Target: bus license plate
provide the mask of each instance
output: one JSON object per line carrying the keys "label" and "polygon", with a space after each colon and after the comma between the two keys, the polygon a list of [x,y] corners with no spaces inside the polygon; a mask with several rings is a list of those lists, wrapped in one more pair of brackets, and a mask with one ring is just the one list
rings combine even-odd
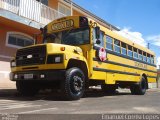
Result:
{"label": "bus license plate", "polygon": [[24,79],[33,79],[33,74],[24,74]]}

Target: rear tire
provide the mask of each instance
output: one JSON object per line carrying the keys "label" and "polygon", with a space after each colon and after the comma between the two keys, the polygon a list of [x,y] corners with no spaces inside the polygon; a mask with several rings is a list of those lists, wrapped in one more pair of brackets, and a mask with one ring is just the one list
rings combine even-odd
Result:
{"label": "rear tire", "polygon": [[130,90],[132,95],[144,95],[146,93],[147,87],[147,83],[146,79],[142,76],[141,81],[137,84],[131,85]]}
{"label": "rear tire", "polygon": [[37,85],[33,83],[35,82],[27,81],[16,81],[16,86],[17,90],[21,95],[26,96],[34,96],[39,92],[39,88],[36,86]]}
{"label": "rear tire", "polygon": [[85,88],[85,77],[83,71],[76,67],[72,68],[71,68],[66,71],[65,79],[62,83],[62,90],[63,94],[67,100],[77,100],[81,98],[84,94]]}

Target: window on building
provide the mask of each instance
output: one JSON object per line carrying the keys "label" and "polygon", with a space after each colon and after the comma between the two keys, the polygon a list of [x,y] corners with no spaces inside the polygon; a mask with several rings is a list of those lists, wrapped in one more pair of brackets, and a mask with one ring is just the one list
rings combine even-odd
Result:
{"label": "window on building", "polygon": [[59,12],[66,15],[71,15],[71,8],[64,5],[63,4],[59,4],[58,7]]}
{"label": "window on building", "polygon": [[132,46],[128,45],[128,56],[133,57],[133,55]]}
{"label": "window on building", "polygon": [[121,42],[123,43],[121,43],[122,49],[122,54],[125,55],[127,54],[126,43]]}
{"label": "window on building", "polygon": [[43,4],[48,6],[48,0],[35,0],[42,3]]}
{"label": "window on building", "polygon": [[33,38],[25,34],[17,32],[8,32],[7,34],[7,38],[6,43],[7,41],[7,46],[19,48],[19,47],[23,47],[27,46],[32,45],[34,44],[34,40],[32,39]]}
{"label": "window on building", "polygon": [[113,50],[113,38],[112,38],[109,36],[107,36],[106,39],[106,48],[109,50]]}
{"label": "window on building", "polygon": [[120,41],[115,39],[114,42],[114,51],[120,53]]}

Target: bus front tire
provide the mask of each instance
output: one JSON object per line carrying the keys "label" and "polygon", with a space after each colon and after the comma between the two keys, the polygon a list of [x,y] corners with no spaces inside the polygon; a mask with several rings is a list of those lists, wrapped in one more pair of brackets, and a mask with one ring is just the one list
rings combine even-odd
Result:
{"label": "bus front tire", "polygon": [[85,90],[85,78],[84,74],[82,70],[76,67],[75,67],[68,69],[66,72],[65,79],[62,83],[62,91],[64,96],[66,100],[76,100],[80,99],[83,95]]}
{"label": "bus front tire", "polygon": [[138,84],[134,84],[130,86],[130,90],[132,95],[144,95],[146,93],[147,87],[147,83],[146,79],[142,76],[141,80]]}
{"label": "bus front tire", "polygon": [[16,81],[16,86],[17,90],[21,95],[26,96],[31,96],[29,97],[34,96],[39,92],[39,91],[38,87],[33,83],[29,81]]}

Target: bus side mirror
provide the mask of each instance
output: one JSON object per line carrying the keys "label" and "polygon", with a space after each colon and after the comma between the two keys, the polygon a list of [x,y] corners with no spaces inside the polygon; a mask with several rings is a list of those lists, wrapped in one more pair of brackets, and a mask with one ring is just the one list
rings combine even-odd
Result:
{"label": "bus side mirror", "polygon": [[40,28],[41,33],[43,33],[44,29],[42,28]]}
{"label": "bus side mirror", "polygon": [[101,44],[101,42],[98,38],[96,41],[96,44]]}
{"label": "bus side mirror", "polygon": [[100,37],[100,27],[98,26],[95,27],[96,39],[99,39]]}
{"label": "bus side mirror", "polygon": [[96,39],[96,44],[101,44],[101,41],[99,40],[100,36],[100,27],[98,26],[95,27]]}
{"label": "bus side mirror", "polygon": [[46,34],[47,32],[47,27],[43,27],[45,28],[40,28],[41,34]]}

